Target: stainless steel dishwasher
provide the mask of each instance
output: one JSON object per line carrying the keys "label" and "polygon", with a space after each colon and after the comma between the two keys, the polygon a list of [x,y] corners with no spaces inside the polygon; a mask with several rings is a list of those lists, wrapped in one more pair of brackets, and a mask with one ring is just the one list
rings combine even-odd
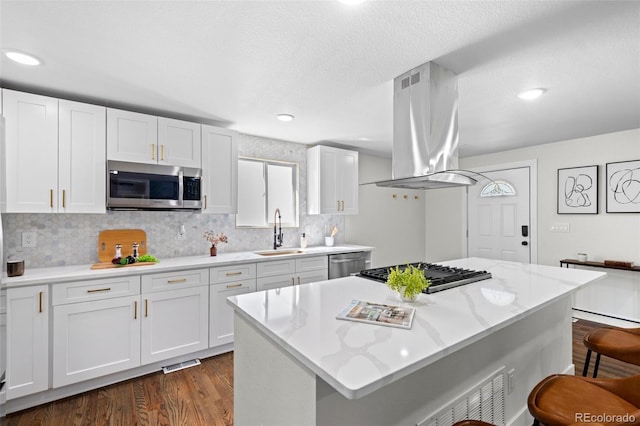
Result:
{"label": "stainless steel dishwasher", "polygon": [[366,268],[366,262],[367,252],[356,252],[354,253],[348,253],[329,255],[329,279],[344,277],[357,273]]}

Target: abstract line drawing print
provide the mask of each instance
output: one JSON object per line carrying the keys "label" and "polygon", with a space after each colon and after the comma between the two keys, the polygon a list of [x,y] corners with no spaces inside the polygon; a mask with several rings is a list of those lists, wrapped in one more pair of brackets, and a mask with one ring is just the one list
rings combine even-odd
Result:
{"label": "abstract line drawing print", "polygon": [[622,169],[615,172],[610,176],[608,181],[609,189],[613,194],[613,199],[619,204],[640,204],[640,167],[633,169]]}
{"label": "abstract line drawing print", "polygon": [[590,175],[583,174],[579,174],[576,176],[567,176],[564,185],[564,202],[567,207],[590,207],[592,204],[588,191],[593,187],[593,180]]}

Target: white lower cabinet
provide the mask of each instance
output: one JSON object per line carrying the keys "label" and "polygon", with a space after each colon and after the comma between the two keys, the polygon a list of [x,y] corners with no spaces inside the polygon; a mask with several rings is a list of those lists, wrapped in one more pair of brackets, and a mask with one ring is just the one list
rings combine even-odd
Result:
{"label": "white lower cabinet", "polygon": [[210,269],[210,305],[209,313],[210,325],[209,346],[213,347],[233,342],[234,334],[234,314],[233,310],[226,302],[226,298],[232,296],[256,291],[256,263],[247,263],[228,266],[215,267]]}
{"label": "white lower cabinet", "polygon": [[139,295],[79,303],[75,303],[53,307],[53,387],[55,388],[140,366],[140,322]]}
{"label": "white lower cabinet", "polygon": [[49,311],[48,306],[49,294],[48,285],[7,289],[7,348],[6,395],[7,400],[16,398],[46,390],[48,386],[49,366]]}
{"label": "white lower cabinet", "polygon": [[319,281],[323,281],[328,279],[328,258],[326,255],[293,259],[285,259],[260,263],[257,266],[257,290],[260,291],[284,287],[287,286],[304,284]]}
{"label": "white lower cabinet", "polygon": [[142,277],[142,304],[141,308],[142,322],[141,353],[141,363],[146,364],[202,350],[208,348],[209,328],[209,272],[206,268],[194,270],[146,275]]}
{"label": "white lower cabinet", "polygon": [[209,341],[211,347],[233,342],[234,334],[234,314],[233,310],[226,302],[227,297],[248,293],[256,291],[256,279],[247,279],[249,280],[235,281],[211,285],[210,290],[210,332]]}

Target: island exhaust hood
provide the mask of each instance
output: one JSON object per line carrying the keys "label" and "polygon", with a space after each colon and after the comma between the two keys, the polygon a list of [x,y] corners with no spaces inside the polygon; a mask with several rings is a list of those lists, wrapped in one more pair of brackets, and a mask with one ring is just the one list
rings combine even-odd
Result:
{"label": "island exhaust hood", "polygon": [[457,76],[450,71],[433,62],[428,62],[394,78],[394,100],[392,168],[392,180],[376,182],[376,186],[416,189],[428,189],[472,185],[478,181],[465,174],[474,172],[458,170],[458,97]]}

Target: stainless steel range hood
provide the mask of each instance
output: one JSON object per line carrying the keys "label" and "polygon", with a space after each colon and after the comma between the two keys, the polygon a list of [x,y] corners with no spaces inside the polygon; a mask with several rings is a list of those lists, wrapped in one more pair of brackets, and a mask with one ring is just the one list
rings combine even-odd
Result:
{"label": "stainless steel range hood", "polygon": [[418,189],[431,189],[475,184],[476,180],[466,175],[464,171],[458,170],[458,99],[457,76],[450,71],[433,62],[428,62],[399,76],[394,79],[394,135],[392,157],[392,180],[376,182],[376,186]]}

